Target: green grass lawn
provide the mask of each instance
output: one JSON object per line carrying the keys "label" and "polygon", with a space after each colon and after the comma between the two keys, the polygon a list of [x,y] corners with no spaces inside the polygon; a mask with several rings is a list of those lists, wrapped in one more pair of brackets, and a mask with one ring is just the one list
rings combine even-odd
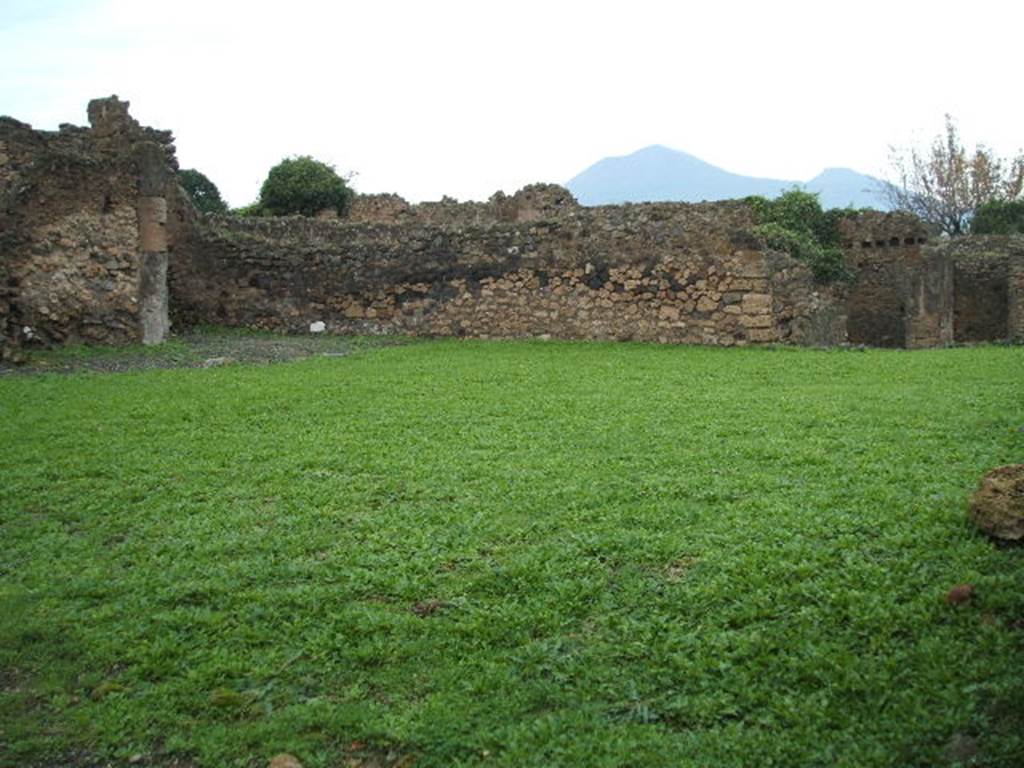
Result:
{"label": "green grass lawn", "polygon": [[[983,471],[1024,459],[1024,348],[997,347],[906,352],[688,348],[633,344],[440,341],[278,365],[0,378],[0,765],[138,765],[264,766],[273,754],[288,751],[310,766],[937,766],[957,764],[954,745],[976,744],[978,766],[1024,766],[1024,548],[996,548],[966,523],[966,503]],[[973,602],[951,607],[945,593],[963,581],[977,586]]]}

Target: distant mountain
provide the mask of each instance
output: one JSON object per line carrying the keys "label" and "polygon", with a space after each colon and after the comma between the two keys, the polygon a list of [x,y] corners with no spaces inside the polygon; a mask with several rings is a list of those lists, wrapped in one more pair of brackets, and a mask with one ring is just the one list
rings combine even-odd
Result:
{"label": "distant mountain", "polygon": [[829,168],[801,186],[808,191],[818,193],[823,208],[837,208],[851,206],[857,208],[874,208],[880,210],[890,210],[890,206],[881,191],[883,183],[879,179],[844,168]]}
{"label": "distant mountain", "polygon": [[881,183],[875,178],[842,168],[830,168],[806,182],[751,177],[730,173],[686,153],[655,144],[626,156],[603,158],[569,181],[566,186],[583,205],[617,204],[627,202],[672,201],[694,202],[738,198],[753,195],[773,197],[796,186],[819,194],[824,208],[843,207],[849,205],[887,210],[886,202],[876,191]]}

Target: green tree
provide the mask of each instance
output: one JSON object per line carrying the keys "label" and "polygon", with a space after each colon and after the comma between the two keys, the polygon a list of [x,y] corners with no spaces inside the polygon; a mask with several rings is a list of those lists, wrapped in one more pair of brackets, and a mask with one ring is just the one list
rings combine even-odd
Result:
{"label": "green tree", "polygon": [[260,207],[272,215],[280,216],[297,214],[313,216],[326,209],[333,209],[341,216],[345,215],[354,195],[346,179],[339,175],[332,166],[316,160],[309,156],[298,156],[284,160],[272,168],[261,188],[259,200]]}
{"label": "green tree", "polygon": [[980,145],[971,150],[964,146],[952,117],[947,115],[944,133],[935,138],[927,151],[891,149],[890,158],[895,178],[884,186],[884,192],[893,208],[915,214],[949,236],[957,236],[968,232],[971,219],[980,206],[993,201],[1011,201],[1020,198],[1024,189],[1024,153],[1008,160],[1000,158],[988,147]]}
{"label": "green tree", "polygon": [[993,200],[979,206],[970,224],[972,234],[997,234],[1001,235],[1024,234],[1024,199],[1012,201]]}
{"label": "green tree", "polygon": [[186,192],[198,211],[205,213],[224,213],[228,212],[228,207],[223,200],[217,187],[207,176],[195,169],[185,169],[178,172],[179,183]]}

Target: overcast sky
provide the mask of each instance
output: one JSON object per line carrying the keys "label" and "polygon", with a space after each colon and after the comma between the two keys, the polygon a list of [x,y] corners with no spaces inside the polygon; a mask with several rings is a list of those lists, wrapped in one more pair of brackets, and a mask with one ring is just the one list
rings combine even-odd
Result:
{"label": "overcast sky", "polygon": [[115,93],[132,104],[132,114],[144,124],[174,130],[181,167],[196,167],[211,177],[232,206],[253,201],[269,168],[285,156],[305,153],[357,174],[353,184],[360,192],[396,192],[413,201],[438,198],[481,199],[537,181],[564,182],[603,156],[626,154],[649,144],[666,144],[738,173],[805,181],[831,165],[884,174],[889,145],[927,140],[941,129],[943,113],[954,114],[967,142],[984,141],[1006,156],[1024,144],[1024,103],[1020,96],[1022,5],[1016,2],[782,2],[570,2],[422,0],[418,2],[220,2],[216,0],[0,0],[0,112],[48,130],[65,121],[84,125],[87,100]]}

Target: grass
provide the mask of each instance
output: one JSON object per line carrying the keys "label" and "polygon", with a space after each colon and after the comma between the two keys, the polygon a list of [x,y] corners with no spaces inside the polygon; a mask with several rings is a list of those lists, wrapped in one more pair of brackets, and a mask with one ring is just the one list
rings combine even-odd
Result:
{"label": "grass", "polygon": [[[1024,630],[1024,548],[996,549],[965,522],[966,501],[981,472],[1024,459],[1024,349],[1003,347],[920,351],[725,350],[632,344],[510,343],[443,341],[277,365],[0,379],[0,542],[0,765],[101,764],[263,766],[276,752],[292,752],[307,766],[935,766],[956,764],[955,743],[976,745],[978,766],[1024,765]],[[976,585],[974,601],[950,607],[944,594],[963,581]]]}

